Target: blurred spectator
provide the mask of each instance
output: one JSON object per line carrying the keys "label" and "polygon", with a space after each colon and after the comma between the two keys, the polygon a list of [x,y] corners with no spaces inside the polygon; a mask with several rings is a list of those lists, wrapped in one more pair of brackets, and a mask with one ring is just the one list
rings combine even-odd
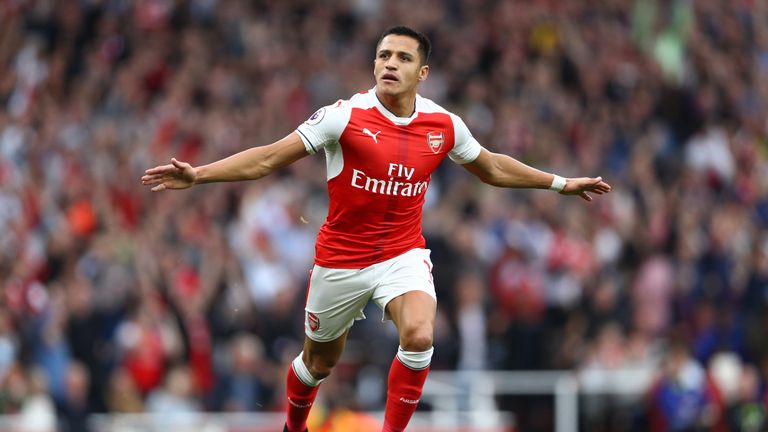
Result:
{"label": "blurred spectator", "polygon": [[144,411],[144,405],[142,396],[130,375],[125,369],[121,368],[115,370],[110,378],[105,395],[107,411],[118,413],[138,413]]}
{"label": "blurred spectator", "polygon": [[34,370],[29,372],[29,392],[22,405],[19,412],[20,416],[19,425],[20,429],[24,432],[52,432],[57,430],[56,423],[57,415],[55,406],[52,399],[49,395],[45,375],[39,370]]}
{"label": "blurred spectator", "polygon": [[211,408],[217,411],[247,411],[252,412],[270,408],[276,382],[276,371],[269,367],[264,356],[264,348],[260,341],[251,335],[242,334],[234,337],[228,344],[226,358],[222,359],[217,376],[214,392],[214,401]]}
{"label": "blurred spectator", "polygon": [[124,351],[122,355],[123,365],[131,376],[141,392],[146,394],[152,391],[161,383],[166,372],[166,364],[179,355],[180,345],[180,337],[173,321],[164,311],[159,299],[152,295],[147,295],[129,320],[124,321],[118,328],[117,335],[120,349]]}
{"label": "blurred spectator", "polygon": [[93,407],[89,406],[88,395],[89,384],[91,378],[86,368],[81,364],[73,361],[66,370],[64,399],[59,402],[59,425],[58,430],[66,432],[85,431],[89,431],[88,420],[88,414],[94,411]]}
{"label": "blurred spectator", "polygon": [[650,430],[657,431],[667,431],[724,430],[724,404],[723,397],[716,385],[703,367],[690,355],[689,348],[683,343],[679,341],[673,341],[664,360],[664,371],[659,380],[652,389],[651,400],[653,416]]}
{"label": "blurred spectator", "polygon": [[192,378],[188,367],[180,367],[171,368],[165,378],[163,385],[155,390],[148,396],[146,407],[147,411],[151,413],[160,413],[171,416],[180,416],[202,410],[200,404],[194,397],[194,391]]}
{"label": "blurred spectator", "polygon": [[12,322],[11,317],[5,308],[0,307],[0,383],[4,380],[7,372],[13,365],[17,358],[19,341],[16,338],[16,334],[12,326]]}
{"label": "blurred spectator", "polygon": [[45,298],[46,292],[41,289],[40,293],[43,297],[40,301],[46,305],[44,311],[33,323],[33,330],[32,346],[35,361],[45,371],[51,395],[59,404],[67,398],[68,374],[71,362],[70,350],[66,340],[65,327],[66,311],[63,301],[63,297],[60,291],[52,291],[53,297],[49,299]]}
{"label": "blurred spectator", "polygon": [[484,300],[485,288],[482,280],[477,274],[467,273],[456,283],[457,297],[457,323],[459,336],[461,341],[457,368],[461,370],[482,370],[487,368],[486,362],[488,357],[486,326],[487,319]]}
{"label": "blurred spectator", "polygon": [[199,399],[195,395],[194,381],[190,369],[185,365],[180,365],[170,368],[164,378],[163,384],[148,395],[145,407],[147,413],[154,414],[152,421],[156,427],[162,429],[172,427],[181,430],[192,430],[199,426],[199,418],[195,415],[203,409]]}
{"label": "blurred spectator", "polygon": [[726,415],[728,420],[729,427],[734,431],[747,432],[765,430],[768,426],[768,410],[765,402],[761,396],[760,381],[759,376],[754,366],[748,365],[741,370],[741,374],[737,382],[738,388],[736,397],[729,404]]}

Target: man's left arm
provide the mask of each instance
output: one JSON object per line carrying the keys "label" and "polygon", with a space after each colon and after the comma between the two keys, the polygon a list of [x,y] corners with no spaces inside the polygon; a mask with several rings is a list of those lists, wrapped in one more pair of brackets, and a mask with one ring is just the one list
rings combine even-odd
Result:
{"label": "man's left arm", "polygon": [[490,152],[483,148],[474,161],[463,164],[466,169],[487,184],[500,187],[515,188],[526,188],[549,189],[555,190],[564,195],[578,195],[588,201],[593,200],[589,193],[601,195],[610,191],[612,187],[603,181],[601,177],[592,178],[588,177],[572,178],[565,178],[533,168],[507,155]]}

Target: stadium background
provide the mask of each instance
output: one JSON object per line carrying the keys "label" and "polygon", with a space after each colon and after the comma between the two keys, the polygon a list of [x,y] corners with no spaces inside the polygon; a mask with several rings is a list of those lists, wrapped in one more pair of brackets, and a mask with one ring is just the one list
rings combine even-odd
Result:
{"label": "stadium background", "polygon": [[[86,431],[89,413],[281,411],[285,367],[300,348],[304,294],[316,230],[324,220],[326,205],[324,157],[309,157],[271,177],[249,183],[208,185],[179,192],[152,194],[138,182],[143,170],[175,157],[197,164],[282,138],[319,107],[372,86],[373,46],[383,29],[402,22],[429,34],[434,45],[430,76],[420,92],[462,116],[477,139],[488,148],[562,175],[603,175],[614,191],[589,203],[544,191],[517,191],[488,188],[449,161],[434,175],[425,210],[424,231],[433,256],[439,301],[433,370],[594,370],[630,368],[652,372],[654,380],[631,405],[610,398],[583,398],[580,421],[584,430],[765,430],[768,374],[768,8],[762,0],[607,0],[559,1],[409,0],[282,1],[278,0],[6,0],[0,3],[0,414],[55,420],[59,431]],[[392,328],[378,323],[379,312],[373,308],[352,330],[347,353],[319,397],[325,414],[341,408],[365,411],[382,410],[386,371],[398,342]],[[496,397],[497,409],[514,412],[520,431],[553,430],[552,403],[547,397]]]}

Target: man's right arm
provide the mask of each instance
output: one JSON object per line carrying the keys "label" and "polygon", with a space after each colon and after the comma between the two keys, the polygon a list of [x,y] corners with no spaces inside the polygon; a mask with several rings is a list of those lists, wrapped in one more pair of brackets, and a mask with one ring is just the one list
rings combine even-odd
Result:
{"label": "man's right arm", "polygon": [[226,182],[257,179],[268,175],[277,169],[284,167],[309,154],[296,131],[274,143],[264,146],[251,148],[212,163],[193,168],[190,164],[173,159],[171,164],[148,169],[142,179],[143,184],[153,186],[151,191],[161,191],[167,189],[184,189],[197,184],[216,182]]}

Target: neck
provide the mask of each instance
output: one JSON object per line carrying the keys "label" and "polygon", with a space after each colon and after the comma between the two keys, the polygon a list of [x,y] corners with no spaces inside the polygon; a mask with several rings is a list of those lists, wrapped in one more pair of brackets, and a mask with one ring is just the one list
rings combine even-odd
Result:
{"label": "neck", "polygon": [[378,88],[376,91],[376,95],[385,108],[398,117],[410,117],[415,110],[416,91],[397,95],[386,94],[382,94]]}

